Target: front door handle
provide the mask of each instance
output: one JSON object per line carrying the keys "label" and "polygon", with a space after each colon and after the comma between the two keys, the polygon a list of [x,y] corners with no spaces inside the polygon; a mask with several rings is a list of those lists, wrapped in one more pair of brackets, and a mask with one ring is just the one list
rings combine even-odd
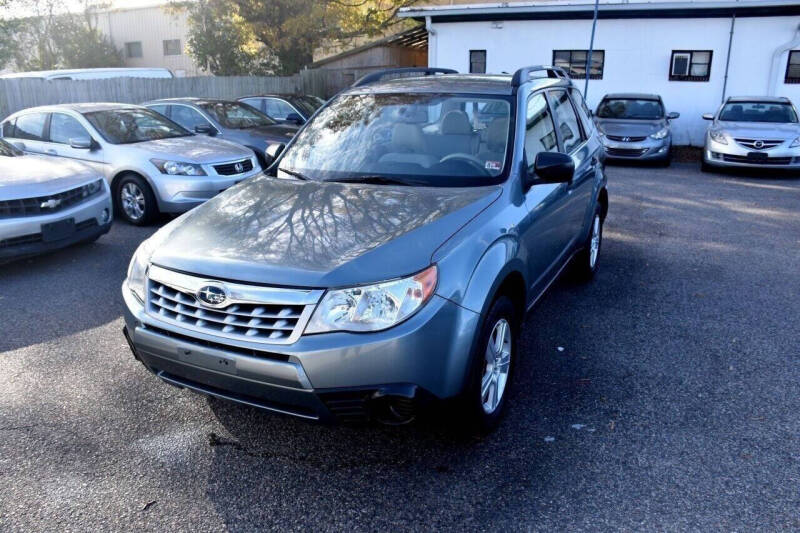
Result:
{"label": "front door handle", "polygon": [[48,149],[47,148],[46,153],[52,155],[57,155],[57,151],[54,149]]}

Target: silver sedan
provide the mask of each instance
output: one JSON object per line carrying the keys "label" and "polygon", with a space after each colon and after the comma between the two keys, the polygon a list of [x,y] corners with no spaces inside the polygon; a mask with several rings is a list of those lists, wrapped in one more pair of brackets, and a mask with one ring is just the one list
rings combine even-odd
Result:
{"label": "silver sedan", "polygon": [[715,114],[704,114],[703,118],[712,122],[707,130],[702,165],[703,171],[708,171],[713,167],[759,167],[800,169],[800,125],[797,111],[789,99],[784,97],[729,97]]}

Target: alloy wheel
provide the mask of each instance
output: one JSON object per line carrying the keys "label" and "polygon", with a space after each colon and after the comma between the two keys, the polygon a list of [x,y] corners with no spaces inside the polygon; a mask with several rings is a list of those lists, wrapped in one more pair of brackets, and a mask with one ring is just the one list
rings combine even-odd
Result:
{"label": "alloy wheel", "polygon": [[507,319],[501,318],[495,324],[489,337],[485,354],[485,363],[480,390],[482,407],[485,413],[492,414],[498,407],[505,391],[509,373],[512,349],[512,342],[511,327]]}
{"label": "alloy wheel", "polygon": [[143,217],[145,210],[145,199],[144,194],[137,184],[132,182],[127,182],[122,187],[120,193],[120,197],[122,208],[126,215],[133,220],[139,220]]}
{"label": "alloy wheel", "polygon": [[601,241],[601,232],[600,228],[601,226],[600,215],[596,214],[593,221],[591,238],[590,242],[589,265],[590,269],[594,269],[597,262]]}

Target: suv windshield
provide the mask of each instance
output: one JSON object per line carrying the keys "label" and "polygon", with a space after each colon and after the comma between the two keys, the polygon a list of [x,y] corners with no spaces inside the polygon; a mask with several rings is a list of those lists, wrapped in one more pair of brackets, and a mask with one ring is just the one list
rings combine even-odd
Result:
{"label": "suv windshield", "polygon": [[[376,178],[389,178],[395,182],[437,186],[479,185],[498,182],[506,164],[511,107],[510,100],[503,97],[441,94],[360,94],[339,96],[320,112],[299,135],[280,163],[280,170],[317,180],[370,180],[377,183]],[[483,112],[491,107],[491,115]]]}
{"label": "suv windshield", "polygon": [[88,121],[96,128],[106,141],[113,144],[126,144],[163,139],[188,136],[193,134],[163,116],[148,109],[130,108],[115,109],[83,113]]}
{"label": "suv windshield", "polygon": [[7,157],[12,157],[19,156],[23,155],[23,152],[15,147],[13,145],[2,139],[0,139],[0,156]]}
{"label": "suv windshield", "polygon": [[600,118],[623,119],[652,120],[657,120],[663,118],[664,114],[663,108],[660,102],[656,100],[646,99],[616,99],[604,99],[598,107],[597,116]]}
{"label": "suv windshield", "polygon": [[250,106],[236,102],[207,102],[198,104],[200,107],[214,118],[225,128],[236,129],[243,129],[273,125],[277,123],[267,116]]}
{"label": "suv windshield", "polygon": [[790,104],[786,103],[746,102],[733,102],[725,104],[719,116],[719,120],[723,121],[740,122],[759,122],[782,123],[795,123],[799,121],[793,108]]}

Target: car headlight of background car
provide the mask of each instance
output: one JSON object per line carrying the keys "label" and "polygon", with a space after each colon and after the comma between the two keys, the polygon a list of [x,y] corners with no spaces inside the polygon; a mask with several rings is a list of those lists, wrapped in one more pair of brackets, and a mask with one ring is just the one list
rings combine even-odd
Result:
{"label": "car headlight of background car", "polygon": [[199,164],[174,161],[169,161],[156,159],[152,159],[151,162],[158,168],[161,173],[171,175],[202,176],[207,175]]}
{"label": "car headlight of background car", "polygon": [[790,144],[790,148],[796,148],[800,147],[800,137],[794,139],[792,143]]}
{"label": "car headlight of background car", "polygon": [[718,143],[727,145],[728,143],[723,132],[719,130],[709,130],[709,136],[713,141]]}
{"label": "car headlight of background car", "polygon": [[655,133],[651,134],[650,136],[652,139],[659,140],[663,139],[667,137],[669,133],[669,128],[665,127]]}
{"label": "car headlight of background car", "polygon": [[140,302],[144,302],[146,289],[146,278],[147,268],[154,250],[154,246],[151,238],[144,241],[138,247],[133,256],[129,265],[126,282],[129,289],[137,298]]}
{"label": "car headlight of background car", "polygon": [[101,178],[83,186],[82,188],[81,195],[84,197],[88,197],[98,193],[103,189],[103,179]]}
{"label": "car headlight of background car", "polygon": [[421,308],[430,298],[436,287],[438,275],[438,268],[434,265],[417,274],[406,278],[383,282],[372,285],[341,289],[329,290],[322,298],[304,332],[308,334],[336,331],[367,332],[384,330],[398,324],[408,318]]}

